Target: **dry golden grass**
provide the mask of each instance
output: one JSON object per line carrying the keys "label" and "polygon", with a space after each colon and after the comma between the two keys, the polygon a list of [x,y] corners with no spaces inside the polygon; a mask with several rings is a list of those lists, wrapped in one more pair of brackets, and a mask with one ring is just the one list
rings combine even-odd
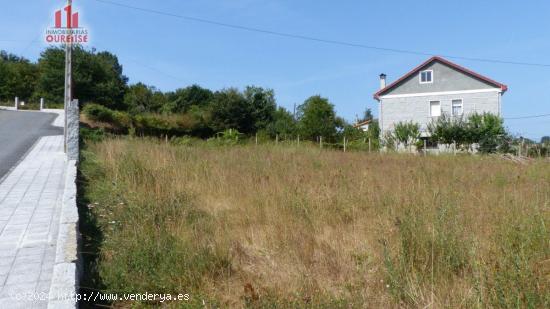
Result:
{"label": "dry golden grass", "polygon": [[394,307],[435,308],[535,307],[550,305],[550,290],[547,270],[539,271],[538,262],[547,265],[550,258],[550,236],[547,228],[550,223],[550,164],[541,160],[525,167],[491,157],[431,157],[322,151],[313,147],[250,146],[218,147],[203,145],[192,147],[174,146],[151,140],[112,139],[88,146],[82,170],[87,182],[87,199],[98,204],[92,209],[104,233],[99,270],[106,287],[113,290],[190,292],[198,304],[217,304],[223,307],[316,307],[371,308]]}

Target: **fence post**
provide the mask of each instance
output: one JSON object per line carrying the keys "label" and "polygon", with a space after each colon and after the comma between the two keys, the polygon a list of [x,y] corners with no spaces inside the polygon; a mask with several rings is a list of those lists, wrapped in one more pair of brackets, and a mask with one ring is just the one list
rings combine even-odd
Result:
{"label": "fence post", "polygon": [[321,135],[319,140],[320,142],[320,147],[322,150],[323,146],[322,141],[322,137]]}
{"label": "fence post", "polygon": [[40,98],[40,110],[42,111],[44,108],[44,98]]}
{"label": "fence post", "polygon": [[297,138],[297,143],[299,147],[300,144],[300,135],[298,135]]}
{"label": "fence post", "polygon": [[279,137],[278,133],[277,135],[276,133],[276,143],[278,146]]}
{"label": "fence post", "polygon": [[369,153],[371,152],[371,138],[369,137],[368,141],[368,145]]}
{"label": "fence post", "polygon": [[346,137],[344,137],[343,144],[343,149],[345,153],[346,151]]}
{"label": "fence post", "polygon": [[522,136],[519,150],[519,155],[521,158],[523,150],[523,146],[524,140],[523,142],[523,138]]}
{"label": "fence post", "polygon": [[67,108],[67,123],[66,140],[66,150],[67,156],[69,160],[78,160],[79,156],[79,107],[78,100],[72,100]]}
{"label": "fence post", "polygon": [[15,97],[15,110],[18,110],[19,102],[19,98],[17,97]]}
{"label": "fence post", "polygon": [[424,155],[427,155],[427,141],[425,138],[424,143]]}
{"label": "fence post", "polygon": [[258,143],[258,135],[256,132],[255,137],[255,144],[257,147]]}

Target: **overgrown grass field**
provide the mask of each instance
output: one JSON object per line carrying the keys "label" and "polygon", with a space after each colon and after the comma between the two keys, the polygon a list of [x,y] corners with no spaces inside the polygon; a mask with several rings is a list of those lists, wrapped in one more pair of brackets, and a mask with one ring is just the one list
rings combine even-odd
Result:
{"label": "overgrown grass field", "polygon": [[[549,308],[550,302],[550,163],[541,160],[523,166],[489,156],[426,156],[330,151],[308,146],[242,145],[222,147],[205,144],[178,146],[156,140],[123,138],[90,143],[82,153],[81,173],[85,224],[97,225],[98,231],[85,235],[85,244],[98,245],[99,255],[94,268],[100,280],[87,282],[107,291],[123,292],[190,293],[191,301],[173,307],[221,308],[397,308]],[[122,307],[132,303],[116,303]],[[159,305],[144,302],[143,306]]]}

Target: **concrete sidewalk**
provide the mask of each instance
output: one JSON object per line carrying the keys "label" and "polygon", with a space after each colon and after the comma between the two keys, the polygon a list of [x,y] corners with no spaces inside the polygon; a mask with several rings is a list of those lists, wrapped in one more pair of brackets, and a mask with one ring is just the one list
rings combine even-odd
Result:
{"label": "concrete sidewalk", "polygon": [[56,256],[56,249],[61,212],[67,162],[63,149],[63,136],[48,136],[40,138],[24,159],[5,177],[0,185],[0,308],[48,308],[48,302],[47,295],[50,289]]}

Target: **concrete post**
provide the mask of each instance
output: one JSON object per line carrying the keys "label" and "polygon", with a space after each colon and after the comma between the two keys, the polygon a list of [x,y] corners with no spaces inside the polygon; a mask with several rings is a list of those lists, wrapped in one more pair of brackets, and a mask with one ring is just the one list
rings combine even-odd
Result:
{"label": "concrete post", "polygon": [[19,98],[17,97],[15,97],[15,110],[18,110],[19,102]]}
{"label": "concrete post", "polygon": [[40,110],[41,112],[44,108],[44,98],[40,98]]}
{"label": "concrete post", "polygon": [[66,126],[67,127],[66,134],[66,148],[67,156],[69,160],[77,160],[78,162],[79,156],[79,109],[78,100],[73,100],[67,107],[67,113],[66,117],[67,121]]}

